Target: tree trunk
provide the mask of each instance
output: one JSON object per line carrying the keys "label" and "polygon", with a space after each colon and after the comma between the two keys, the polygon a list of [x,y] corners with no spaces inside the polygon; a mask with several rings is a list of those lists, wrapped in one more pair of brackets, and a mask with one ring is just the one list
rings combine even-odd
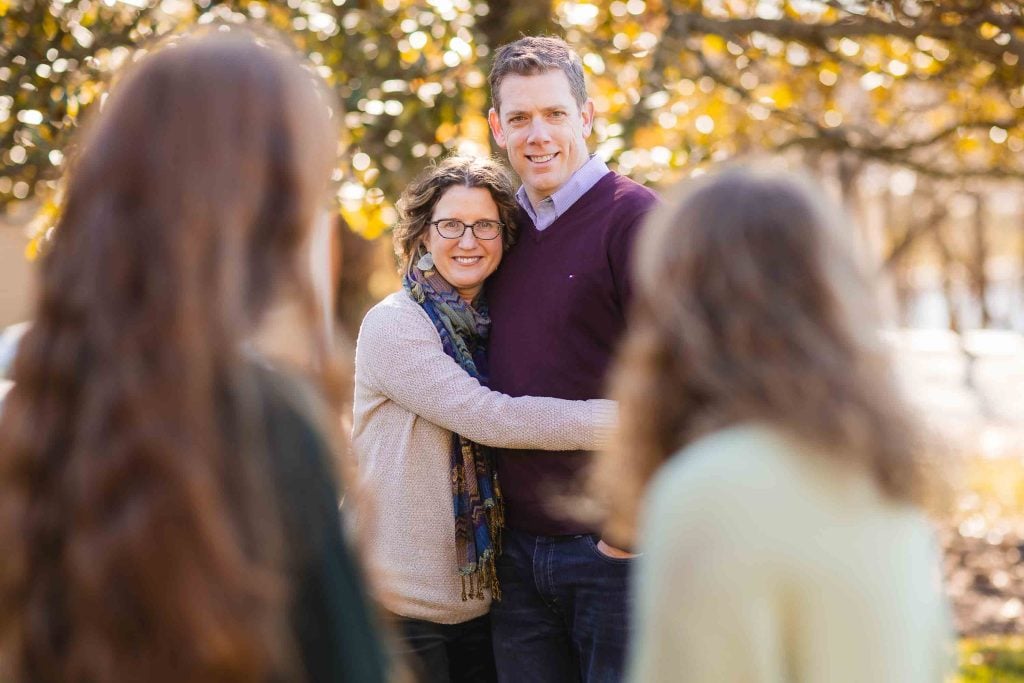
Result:
{"label": "tree trunk", "polygon": [[[905,249],[898,252],[892,251],[883,262],[882,270],[889,272],[896,301],[898,321],[900,325],[905,327],[909,324],[910,312],[910,304],[913,292],[910,282],[909,269],[904,259]],[[896,210],[896,203],[891,190],[887,187],[880,198],[882,217],[882,230],[888,244],[897,244],[902,236],[896,228],[901,222]]]}
{"label": "tree trunk", "polygon": [[953,270],[955,266],[955,260],[950,247],[940,226],[934,233],[935,242],[941,257],[942,265],[942,282],[943,294],[946,302],[948,314],[948,328],[953,332],[959,334],[961,330],[960,316],[956,304],[953,277]]}
{"label": "tree trunk", "polygon": [[553,20],[553,3],[549,0],[517,0],[510,2],[489,3],[489,13],[478,20],[477,25],[492,53],[501,46],[528,35],[562,35],[561,27]]}
{"label": "tree trunk", "polygon": [[986,206],[985,197],[979,193],[974,195],[975,205],[973,227],[972,261],[969,267],[972,289],[980,311],[982,328],[991,327],[992,317],[988,299],[988,283],[986,269],[989,253],[986,231]]}
{"label": "tree trunk", "polygon": [[362,319],[368,309],[376,303],[368,285],[370,279],[380,260],[377,255],[382,247],[380,240],[370,241],[350,229],[343,219],[339,216],[333,230],[332,241],[332,268],[335,288],[334,305],[335,322],[349,341],[354,341]]}
{"label": "tree trunk", "polygon": [[838,153],[836,172],[840,190],[843,208],[851,218],[858,226],[862,225],[861,205],[858,181],[864,165],[863,161],[851,154]]}

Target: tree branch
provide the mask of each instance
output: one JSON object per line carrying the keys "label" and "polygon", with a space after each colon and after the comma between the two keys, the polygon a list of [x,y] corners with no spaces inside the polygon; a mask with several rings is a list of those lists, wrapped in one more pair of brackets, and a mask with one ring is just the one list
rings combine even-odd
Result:
{"label": "tree branch", "polygon": [[[758,32],[784,40],[790,40],[818,46],[827,49],[827,41],[831,39],[883,36],[897,36],[912,41],[921,35],[925,35],[966,47],[995,61],[1001,60],[1004,53],[1008,52],[1020,58],[1024,57],[1024,43],[1011,35],[1006,45],[999,45],[992,41],[981,38],[976,32],[961,26],[943,24],[939,21],[919,21],[912,24],[904,24],[869,16],[850,14],[833,22],[805,23],[789,20],[762,19],[758,17],[746,18],[711,18],[699,12],[673,11],[667,30],[669,34],[682,35],[693,33],[713,34],[726,38],[736,37]],[[1018,68],[1024,68],[1018,60]]]}

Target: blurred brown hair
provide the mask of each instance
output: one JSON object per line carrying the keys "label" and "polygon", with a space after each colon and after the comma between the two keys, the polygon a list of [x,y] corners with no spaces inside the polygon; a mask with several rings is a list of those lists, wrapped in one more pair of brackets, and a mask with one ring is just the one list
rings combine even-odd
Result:
{"label": "blurred brown hair", "polygon": [[32,328],[22,342],[0,423],[0,650],[16,681],[115,682],[262,681],[291,671],[278,519],[258,457],[261,445],[251,428],[260,425],[244,343],[273,299],[287,293],[304,301],[311,331],[316,326],[303,246],[328,182],[336,144],[326,92],[284,46],[234,30],[191,34],[139,60],[116,85],[98,117],[87,129],[70,173],[63,213],[41,267],[42,284]]}
{"label": "blurred brown hair", "polygon": [[811,190],[790,178],[737,169],[698,182],[652,217],[638,244],[634,268],[637,290],[628,333],[613,375],[612,396],[620,401],[621,427],[615,446],[597,462],[591,484],[609,509],[608,538],[628,546],[633,542],[637,508],[652,474],[676,451],[709,432],[740,422],[763,422],[817,445],[829,453],[868,471],[883,492],[895,500],[920,500],[923,474],[916,456],[916,431],[892,379],[888,359],[879,337],[875,294],[829,215],[839,210],[819,204]]}

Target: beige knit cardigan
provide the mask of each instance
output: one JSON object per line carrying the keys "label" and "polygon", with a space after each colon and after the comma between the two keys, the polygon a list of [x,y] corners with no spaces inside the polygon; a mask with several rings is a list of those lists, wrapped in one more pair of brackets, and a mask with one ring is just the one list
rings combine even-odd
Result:
{"label": "beige knit cardigan", "polygon": [[367,564],[380,588],[382,606],[398,615],[445,624],[462,623],[487,613],[491,598],[463,600],[454,539],[453,506],[449,473],[451,431],[491,447],[556,450],[592,450],[603,446],[616,423],[615,403],[607,400],[573,401],[542,397],[510,397],[482,386],[444,353],[439,335],[424,310],[403,291],[392,294],[369,311],[361,325],[356,350],[353,444],[357,459],[360,495],[371,500],[354,515],[358,533],[367,543]]}

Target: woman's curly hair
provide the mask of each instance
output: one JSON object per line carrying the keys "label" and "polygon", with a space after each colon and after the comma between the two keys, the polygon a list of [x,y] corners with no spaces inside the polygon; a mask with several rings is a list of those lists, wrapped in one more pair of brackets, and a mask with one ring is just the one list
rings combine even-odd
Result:
{"label": "woman's curly hair", "polygon": [[429,231],[434,208],[446,191],[453,186],[484,189],[489,192],[498,209],[499,219],[504,226],[502,234],[503,246],[506,250],[514,243],[517,236],[517,222],[518,206],[515,196],[515,188],[509,172],[501,162],[491,158],[453,155],[426,169],[406,188],[397,204],[400,219],[393,230],[393,239],[400,272],[406,272],[414,260]]}

